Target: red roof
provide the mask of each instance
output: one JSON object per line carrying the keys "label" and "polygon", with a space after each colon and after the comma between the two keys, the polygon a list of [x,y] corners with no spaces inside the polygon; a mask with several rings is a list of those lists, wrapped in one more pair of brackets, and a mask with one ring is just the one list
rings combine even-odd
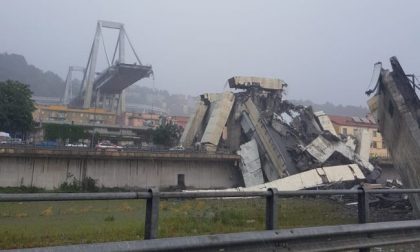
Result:
{"label": "red roof", "polygon": [[337,125],[344,126],[361,127],[374,128],[378,128],[377,124],[371,119],[366,117],[354,117],[342,116],[332,115],[328,115],[332,123]]}

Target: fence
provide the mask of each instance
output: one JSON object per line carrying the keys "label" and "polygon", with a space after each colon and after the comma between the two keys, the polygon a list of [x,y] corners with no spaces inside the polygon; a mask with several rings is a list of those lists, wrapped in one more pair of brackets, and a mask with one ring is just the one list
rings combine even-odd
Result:
{"label": "fence", "polygon": [[[158,238],[158,231],[159,209],[160,199],[187,199],[210,198],[237,198],[260,197],[265,198],[265,230],[276,230],[278,227],[278,219],[277,202],[280,197],[301,196],[318,196],[322,195],[326,196],[343,195],[357,195],[358,209],[358,224],[364,224],[369,222],[369,194],[411,194],[420,193],[420,189],[383,189],[367,190],[362,187],[356,190],[315,190],[293,191],[281,191],[271,188],[266,191],[242,192],[237,191],[201,192],[160,192],[155,189],[151,189],[147,192],[128,192],[106,193],[43,193],[21,194],[0,194],[0,202],[50,201],[96,200],[146,199],[146,208],[144,232],[144,239],[149,240]],[[400,230],[413,227],[420,228],[420,221],[414,221],[410,226],[401,222],[392,224],[394,230],[397,226]],[[388,230],[389,228],[379,224],[375,226],[368,226],[373,230]],[[346,231],[349,234],[363,231],[358,227],[352,227],[355,229]],[[414,239],[401,241],[396,238],[395,243],[412,242]],[[392,244],[388,239],[387,243],[372,243],[375,244]],[[323,230],[327,233],[331,233],[331,230]],[[359,251],[368,251],[365,247]],[[310,233],[314,231],[307,231]]]}

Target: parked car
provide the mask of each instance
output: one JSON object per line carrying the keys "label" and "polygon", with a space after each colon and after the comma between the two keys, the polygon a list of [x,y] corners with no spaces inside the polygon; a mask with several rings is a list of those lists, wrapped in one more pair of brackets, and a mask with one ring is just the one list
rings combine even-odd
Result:
{"label": "parked car", "polygon": [[88,147],[86,144],[82,143],[76,143],[72,144],[71,143],[64,145],[67,147]]}
{"label": "parked car", "polygon": [[108,141],[105,141],[98,143],[96,146],[97,149],[108,150],[119,150],[119,151],[123,149],[123,147],[118,145],[116,145]]}
{"label": "parked car", "polygon": [[8,142],[8,140],[9,142],[11,138],[9,133],[4,132],[0,132],[0,144],[7,144]]}
{"label": "parked car", "polygon": [[186,149],[182,146],[175,146],[177,147],[173,147],[168,150],[170,151],[183,151]]}
{"label": "parked car", "polygon": [[24,143],[21,138],[12,138],[9,143],[12,144],[24,144]]}
{"label": "parked car", "polygon": [[141,146],[130,144],[128,145],[123,146],[125,150],[130,151],[137,151],[141,150]]}
{"label": "parked car", "polygon": [[43,141],[34,145],[37,147],[43,147],[52,148],[57,147],[59,146],[57,142],[51,141]]}
{"label": "parked car", "polygon": [[0,140],[0,144],[9,144],[11,140],[10,138],[8,139],[5,138]]}
{"label": "parked car", "polygon": [[23,144],[25,143],[21,140],[23,139],[17,138],[7,138],[9,139],[4,139],[0,141],[0,144],[9,144],[14,145],[19,144]]}

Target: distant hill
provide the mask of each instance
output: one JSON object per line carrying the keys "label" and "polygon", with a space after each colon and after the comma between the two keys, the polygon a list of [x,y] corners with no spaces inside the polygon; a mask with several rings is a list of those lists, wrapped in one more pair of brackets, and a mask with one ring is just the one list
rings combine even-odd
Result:
{"label": "distant hill", "polygon": [[146,87],[133,85],[134,86],[129,87],[126,93],[126,100],[127,104],[140,104],[162,109],[163,110],[170,115],[188,115],[192,114],[195,110],[195,105],[198,100],[198,97],[180,94],[169,94],[169,92],[165,90],[154,89]]}
{"label": "distant hill", "polygon": [[27,63],[26,59],[22,55],[14,54],[9,54],[5,53],[0,55],[0,82],[9,79],[16,80],[28,85],[32,91],[34,96],[58,97],[62,97],[64,92],[65,84],[63,80],[56,74],[50,71],[45,72],[34,66]]}
{"label": "distant hill", "polygon": [[[64,81],[56,74],[50,71],[45,72],[34,66],[27,63],[24,56],[16,54],[9,54],[5,53],[0,55],[0,82],[9,79],[16,80],[29,85],[32,91],[35,96],[52,97],[62,98],[65,86]],[[134,85],[129,87],[126,93],[126,99],[127,103],[132,104],[144,105],[159,108],[171,115],[191,115],[195,110],[195,105],[198,100],[198,96],[194,96],[179,94],[169,94],[168,91]],[[369,112],[366,107],[358,106],[351,106],[335,105],[331,103],[317,104],[307,100],[291,100],[292,103],[308,106],[312,106],[315,111],[321,110],[328,114],[351,116],[364,116]],[[77,94],[80,87],[80,80],[73,80],[73,94]]]}
{"label": "distant hill", "polygon": [[[177,94],[170,94],[165,90],[156,90],[147,87],[133,86],[127,90],[127,103],[134,103],[147,105],[157,107],[167,111],[168,114],[173,115],[191,115],[195,110],[195,105],[199,98],[193,96]],[[291,100],[292,103],[307,106],[312,106],[314,111],[319,111],[321,110],[328,114],[334,115],[353,116],[365,117],[369,112],[367,107],[347,105],[346,106],[333,104],[328,102],[324,104],[317,104],[307,100]]]}
{"label": "distant hill", "polygon": [[308,100],[291,100],[292,103],[307,106],[312,106],[313,110],[316,111],[323,111],[327,114],[334,115],[350,116],[354,116],[365,117],[369,112],[369,111],[367,107],[358,106],[346,105],[347,106],[339,105],[335,105],[331,103],[328,102],[323,104],[316,104]]}

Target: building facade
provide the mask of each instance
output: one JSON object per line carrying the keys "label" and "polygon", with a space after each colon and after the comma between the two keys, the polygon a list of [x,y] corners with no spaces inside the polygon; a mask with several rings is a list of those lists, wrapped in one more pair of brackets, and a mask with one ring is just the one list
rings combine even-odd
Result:
{"label": "building facade", "polygon": [[134,123],[129,120],[131,114],[124,114],[121,116],[117,116],[116,113],[111,112],[98,108],[79,109],[71,108],[61,105],[46,105],[36,104],[36,109],[33,113],[33,119],[37,125],[32,133],[31,142],[38,143],[44,140],[45,132],[45,125],[50,124],[72,125],[82,127],[89,136],[87,139],[79,139],[85,143],[93,141],[95,143],[104,140],[110,140],[114,143],[117,143],[123,145],[139,145],[145,142],[150,142],[150,133],[146,130],[153,128],[155,125],[146,125],[143,123]]}
{"label": "building facade", "polygon": [[368,130],[371,134],[372,138],[370,152],[370,157],[376,157],[385,158],[385,159],[389,158],[387,149],[380,132],[378,131],[378,127],[376,123],[373,118],[367,117],[350,117],[346,116],[328,115],[333,125],[336,132],[340,134],[345,135],[355,136],[356,132],[364,129]]}
{"label": "building facade", "polygon": [[147,127],[154,128],[158,127],[161,123],[162,116],[158,114],[154,113],[146,113],[128,112],[124,112],[123,115],[124,125],[132,127]]}
{"label": "building facade", "polygon": [[61,105],[43,105],[37,104],[36,109],[33,113],[33,117],[34,121],[42,123],[55,122],[83,125],[95,124],[96,125],[116,125],[116,114],[111,112],[106,111],[103,109],[97,108],[81,109],[69,108],[65,106]]}

